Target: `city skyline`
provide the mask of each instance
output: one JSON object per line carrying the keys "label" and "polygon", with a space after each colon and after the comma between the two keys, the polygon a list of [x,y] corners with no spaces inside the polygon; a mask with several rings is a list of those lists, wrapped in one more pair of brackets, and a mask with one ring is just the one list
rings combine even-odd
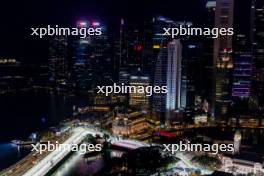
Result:
{"label": "city skyline", "polygon": [[[0,160],[7,162],[0,162],[0,175],[44,175],[64,173],[63,175],[139,175],[143,173],[147,175],[171,174],[182,175],[223,175],[252,174],[258,176],[264,175],[264,92],[264,0],[206,0],[194,1],[188,0],[179,2],[171,1],[120,1],[112,2],[101,0],[86,2],[82,1],[68,2],[54,1],[39,5],[34,2],[4,3],[5,8],[0,14],[2,26],[0,32]],[[44,151],[44,155],[40,155],[36,149],[52,143],[81,146],[100,146],[99,150],[72,151],[59,149]],[[44,35],[34,34],[44,31]],[[68,170],[64,166],[70,166]]]}

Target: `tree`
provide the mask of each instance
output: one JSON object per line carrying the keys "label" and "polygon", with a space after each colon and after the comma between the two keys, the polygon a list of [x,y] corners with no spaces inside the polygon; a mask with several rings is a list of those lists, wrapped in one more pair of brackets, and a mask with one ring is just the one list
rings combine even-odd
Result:
{"label": "tree", "polygon": [[203,155],[195,156],[192,160],[198,164],[200,166],[206,169],[211,170],[216,170],[220,168],[222,164],[219,158],[205,154],[206,155]]}

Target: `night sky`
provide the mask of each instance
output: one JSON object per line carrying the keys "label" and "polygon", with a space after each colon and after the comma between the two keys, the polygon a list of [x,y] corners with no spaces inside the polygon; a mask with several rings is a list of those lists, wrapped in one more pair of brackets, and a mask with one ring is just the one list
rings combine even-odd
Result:
{"label": "night sky", "polygon": [[[31,32],[30,27],[39,27],[51,24],[58,24],[67,27],[71,27],[78,19],[98,19],[107,25],[108,31],[112,34],[118,31],[119,22],[121,17],[128,21],[138,25],[143,24],[144,19],[158,15],[162,15],[170,18],[174,20],[190,20],[197,24],[202,23],[205,18],[206,4],[207,0],[128,0],[124,1],[118,0],[63,0],[29,0],[19,1],[9,0],[0,2],[0,57],[10,57],[15,58],[24,62],[35,63],[46,62],[48,57],[48,42],[44,39],[39,39],[30,35]],[[234,4],[237,4],[236,10],[238,15],[236,19],[240,19],[241,23],[245,23],[246,27],[249,24],[244,22],[249,18],[243,16],[244,13],[250,5],[249,0],[242,1],[236,0]]]}
{"label": "night sky", "polygon": [[0,5],[0,20],[1,24],[0,35],[0,57],[12,57],[25,62],[31,62],[35,63],[47,61],[48,55],[48,48],[47,41],[30,36],[31,31],[30,27],[44,26],[50,24],[56,24],[63,25],[66,27],[70,27],[79,19],[98,19],[107,24],[108,29],[113,33],[117,30],[120,17],[122,17],[133,23],[141,24],[145,18],[155,15],[162,15],[177,20],[192,20],[196,21],[201,20],[201,15],[205,9],[206,0],[186,0],[182,1],[168,0],[157,1],[159,0],[135,0],[123,1],[117,0],[113,1],[107,0],[76,0],[72,1],[54,0],[44,0],[40,1],[34,0],[14,1],[2,1]]}

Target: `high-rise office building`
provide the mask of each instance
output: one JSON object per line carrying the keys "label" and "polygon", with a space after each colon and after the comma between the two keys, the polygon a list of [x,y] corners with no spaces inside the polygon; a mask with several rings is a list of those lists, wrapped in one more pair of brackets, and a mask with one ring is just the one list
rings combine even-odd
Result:
{"label": "high-rise office building", "polygon": [[233,78],[232,95],[233,97],[241,99],[249,98],[250,94],[250,88],[251,84],[250,83],[251,73],[252,67],[251,69],[252,63],[251,65],[252,59],[252,55],[249,53],[240,53],[239,55],[238,53],[234,59],[234,65]]}
{"label": "high-rise office building", "polygon": [[234,11],[234,30],[235,32],[233,38],[233,59],[234,65],[233,72],[232,95],[232,104],[231,108],[232,113],[232,117],[234,117],[237,119],[236,124],[238,125],[239,120],[249,113],[248,102],[251,90],[251,85],[252,63],[252,45],[250,41],[251,39],[251,23],[250,19],[251,13],[251,0],[245,0],[243,1],[236,1]]}
{"label": "high-rise office building", "polygon": [[153,68],[155,61],[153,57],[153,19],[147,19],[144,21],[143,34],[143,44],[142,61],[142,70],[144,73],[145,74],[149,76],[151,83],[153,83],[154,68],[153,70]]}
{"label": "high-rise office building", "polygon": [[[154,86],[166,86],[167,80],[166,74],[167,68],[168,51],[166,43],[165,45],[161,44],[157,58],[157,60],[155,66],[154,82]],[[155,116],[160,120],[163,125],[165,121],[166,103],[166,95],[160,94],[155,94],[154,92],[153,96],[152,111],[156,113]]]}
{"label": "high-rise office building", "polygon": [[[166,95],[162,94],[154,94],[152,100],[152,109],[155,114],[155,117],[161,121],[161,125],[163,126],[165,122],[165,118],[170,116],[170,113],[165,113],[173,109],[175,110],[179,108],[185,107],[186,103],[186,93],[183,92],[186,91],[186,86],[184,87],[185,83],[181,73],[182,68],[181,61],[181,53],[182,47],[180,43],[179,39],[171,41],[169,37],[162,35],[164,31],[163,30],[164,27],[177,27],[180,25],[186,25],[190,26],[193,24],[189,22],[176,22],[166,18],[162,17],[158,17],[153,19],[153,57],[154,63],[153,86],[168,86],[169,83],[170,90],[169,94],[176,97],[170,97]],[[170,104],[170,100],[166,101],[166,97],[173,99],[174,105]],[[172,60],[175,56],[179,56],[180,60]],[[175,75],[173,74],[177,74],[177,80],[175,80]],[[175,73],[175,68],[179,72]],[[168,75],[168,72],[171,72],[171,75]],[[176,87],[177,91],[178,92],[174,92]],[[173,67],[169,64],[174,64]],[[176,68],[175,64],[178,64]]]}
{"label": "high-rise office building", "polygon": [[264,110],[264,1],[262,0],[253,0],[252,3],[251,7],[252,11],[252,33],[253,55],[253,61],[252,59],[253,68],[252,73],[253,71],[252,78],[252,92],[251,103],[256,105],[255,110],[259,113],[263,112]]}
{"label": "high-rise office building", "polygon": [[[131,75],[137,73],[139,69],[140,70],[144,71],[143,60],[143,37],[140,30],[138,26],[132,24],[126,23],[128,22],[123,19],[121,19],[120,26],[120,31],[118,35],[118,39],[115,43],[115,49],[116,51],[114,55],[115,65],[116,70],[120,72],[124,72],[124,71]],[[121,73],[117,74],[120,75]],[[119,81],[121,84],[120,80]]]}
{"label": "high-rise office building", "polygon": [[102,34],[96,36],[92,36],[91,41],[91,54],[90,58],[92,61],[92,68],[94,75],[96,79],[101,79],[105,82],[104,83],[113,78],[113,65],[114,65],[111,52],[111,48],[108,35],[106,26],[97,21],[94,21],[90,24],[94,27],[98,27],[101,28]]}
{"label": "high-rise office building", "polygon": [[56,37],[50,41],[49,50],[49,55],[50,53],[49,60],[49,82],[52,83],[53,86],[59,86],[64,85],[67,83],[69,74],[68,69],[67,51],[68,47],[67,38],[64,36]]}
{"label": "high-rise office building", "polygon": [[[172,22],[172,21],[163,17],[155,17],[157,18],[153,18],[153,47],[152,45],[153,51],[153,72],[151,76],[153,81],[153,86],[166,86],[167,82],[166,71],[167,71],[168,47],[167,49],[168,39],[164,36],[162,35],[163,31],[162,32],[163,27],[170,27]],[[151,100],[152,110],[155,113],[154,117],[160,121],[161,123],[161,127],[163,127],[165,123],[166,107],[166,95],[162,94],[156,94],[154,93]]]}
{"label": "high-rise office building", "polygon": [[190,108],[194,108],[195,104],[195,97],[203,95],[204,91],[204,87],[209,84],[210,86],[210,82],[205,82],[208,80],[207,75],[204,75],[207,73],[204,63],[202,49],[202,43],[198,41],[189,39],[188,40],[182,41],[182,48],[181,77],[181,108],[189,107]]}
{"label": "high-rise office building", "polygon": [[181,108],[181,57],[182,49],[181,45],[180,40],[175,40],[168,42],[166,46],[161,45],[161,47],[156,64],[154,80],[154,86],[167,86],[168,91],[166,95],[162,94],[154,94],[153,101],[156,103],[153,103],[153,110],[159,117],[162,123],[171,118],[170,114],[173,111]]}
{"label": "high-rise office building", "polygon": [[[211,108],[211,105],[213,101],[213,94],[212,90],[214,85],[213,86],[214,74],[213,75],[214,68],[213,61],[214,39],[209,36],[203,36],[202,41],[202,56],[199,61],[202,68],[200,73],[200,77],[202,78],[200,81],[199,88],[196,88],[196,90],[200,90],[202,98],[203,98],[207,99]],[[204,22],[204,26],[206,27],[213,28],[215,23],[215,15],[216,1],[214,0],[208,0],[206,6],[206,19]]]}
{"label": "high-rise office building", "polygon": [[[214,40],[214,79],[215,77],[214,84],[214,99],[213,103],[214,111],[214,116],[218,119],[225,119],[228,117],[229,109],[231,102],[232,75],[233,64],[232,53],[233,52],[232,45],[232,36],[224,35],[226,36],[220,36]],[[233,28],[233,12],[234,0],[216,0],[215,21],[215,28]]]}
{"label": "high-rise office building", "polygon": [[180,41],[181,40],[174,40],[168,43],[168,53],[167,64],[166,81],[167,89],[168,91],[166,95],[166,111],[167,115],[166,120],[170,120],[171,116],[170,117],[171,112],[177,110],[181,108],[181,69],[182,51],[182,47]]}
{"label": "high-rise office building", "polygon": [[111,80],[112,76],[113,61],[112,61],[110,53],[110,46],[107,35],[106,31],[106,27],[101,24],[97,21],[77,21],[77,27],[79,28],[86,27],[84,28],[93,27],[100,27],[102,31],[102,34],[97,36],[88,36],[85,38],[81,38],[78,36],[72,39],[72,65],[71,80],[73,87],[79,90],[86,91],[96,87],[98,85],[103,81],[105,82]]}
{"label": "high-rise office building", "polygon": [[32,73],[28,70],[32,70],[30,68],[22,64],[18,61],[16,59],[10,58],[0,58],[0,92],[3,93],[8,92],[14,90],[18,90],[24,88],[28,88],[33,83],[35,77],[31,76]]}
{"label": "high-rise office building", "polygon": [[[92,70],[92,65],[89,55],[91,52],[89,51],[90,49],[91,38],[89,36],[85,38],[80,38],[78,35],[71,40],[72,44],[72,59],[73,65],[72,63],[71,81],[73,88],[77,89],[78,90],[87,90],[91,88],[91,83],[93,79]],[[77,25],[78,28],[87,27],[90,25],[88,21],[79,21],[78,20]]]}
{"label": "high-rise office building", "polygon": [[[240,14],[242,12],[236,9],[235,14],[237,18],[234,19],[234,24],[236,25],[235,32],[236,32],[234,36],[233,37],[233,46],[234,44],[233,51],[233,63],[234,61],[233,77],[232,96],[235,103],[239,102],[237,101],[248,99],[250,95],[251,80],[252,68],[252,47],[250,41],[250,21],[249,17],[243,20],[243,22],[242,22],[237,19]],[[250,14],[250,10],[246,9],[248,13],[249,14]]]}
{"label": "high-rise office building", "polygon": [[129,93],[129,105],[135,107],[142,109],[148,109],[149,107],[149,97],[150,97],[146,91],[140,91],[143,89],[139,87],[144,87],[146,90],[146,87],[150,85],[150,81],[148,76],[131,76],[129,82],[130,86],[136,87],[136,90],[133,92]]}

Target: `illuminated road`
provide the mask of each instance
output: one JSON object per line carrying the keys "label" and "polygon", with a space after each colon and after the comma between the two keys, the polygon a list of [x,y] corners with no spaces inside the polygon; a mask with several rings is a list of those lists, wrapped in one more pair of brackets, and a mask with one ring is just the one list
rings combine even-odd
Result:
{"label": "illuminated road", "polygon": [[211,175],[213,171],[206,170],[206,169],[195,166],[191,161],[193,159],[194,155],[194,153],[190,152],[177,152],[175,156],[180,159],[182,163],[178,163],[182,165],[180,167],[184,169],[184,171],[183,172],[188,175],[188,172],[185,171],[186,168],[196,170],[200,170],[202,175]]}
{"label": "illuminated road", "polygon": [[[23,174],[23,176],[41,176],[46,174],[57,164],[65,157],[71,152],[68,150],[55,150],[47,155],[46,157],[36,164],[30,169]],[[103,133],[99,131],[93,129],[79,128],[75,128],[74,131],[73,135],[66,140],[63,144],[79,144],[87,135],[88,134],[92,134],[93,136],[98,135],[103,136]],[[110,136],[109,140],[110,140],[113,145],[116,145],[128,148],[134,149],[139,147],[148,146],[147,144],[138,141],[126,139],[125,140],[116,138],[117,137]]]}
{"label": "illuminated road", "polygon": [[[87,126],[85,127],[78,127],[73,129],[71,135],[61,144],[80,144],[87,135],[90,134],[94,136],[98,135],[102,137],[106,134],[109,136],[108,141],[113,145],[125,148],[131,149],[135,149],[140,147],[149,146],[149,144],[136,140],[128,139],[124,139],[116,137],[105,131],[100,130],[95,128],[91,126]],[[56,150],[49,153],[36,163],[32,164],[31,162],[27,162],[26,167],[22,167],[23,165],[19,166],[22,168],[16,171],[17,175],[29,176],[43,176],[47,174],[51,170],[64,158],[70,153],[70,150]],[[176,169],[174,172],[179,171],[179,169],[183,169],[182,172],[188,172],[188,169],[199,169],[192,164],[191,160],[193,155],[179,152],[174,156],[182,160],[174,166],[173,170]],[[202,173],[206,173],[207,172],[201,169]],[[150,145],[155,145],[154,143]],[[36,155],[40,155],[39,153]]]}
{"label": "illuminated road", "polygon": [[[39,176],[44,175],[50,171],[54,166],[66,156],[69,152],[68,150],[55,150],[49,154],[43,159],[26,172],[22,175],[27,176],[33,176],[37,175]],[[88,133],[88,131],[78,128],[77,130],[76,128],[72,136],[63,143],[64,144],[79,144]]]}

